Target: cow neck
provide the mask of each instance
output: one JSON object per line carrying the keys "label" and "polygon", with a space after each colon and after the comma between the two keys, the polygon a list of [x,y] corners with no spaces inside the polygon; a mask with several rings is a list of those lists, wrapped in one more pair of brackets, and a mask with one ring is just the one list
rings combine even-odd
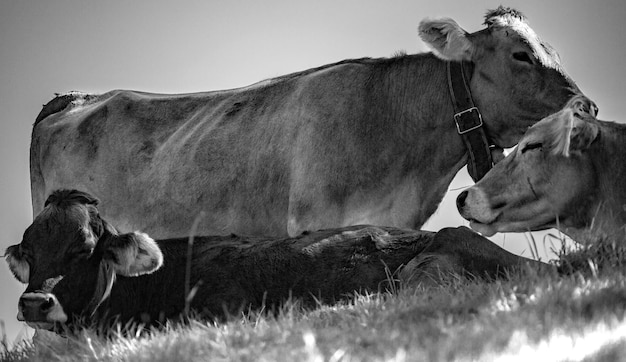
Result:
{"label": "cow neck", "polygon": [[93,317],[102,303],[109,297],[115,280],[115,273],[112,267],[105,261],[101,261],[99,266],[98,275],[96,283],[96,289],[86,309],[87,314],[89,317]]}
{"label": "cow neck", "polygon": [[465,62],[459,62],[447,61],[447,70],[448,86],[450,93],[451,99],[455,113],[453,117],[457,131],[466,147],[469,155],[467,163],[468,173],[476,183],[494,166],[491,155],[491,145],[487,137],[480,112],[473,102],[469,85],[465,72]]}
{"label": "cow neck", "polygon": [[605,233],[611,233],[614,240],[623,240],[626,235],[626,187],[623,182],[626,177],[626,170],[621,163],[626,157],[626,150],[623,146],[626,142],[626,125],[610,122],[598,121],[599,131],[595,139],[586,152],[591,159],[597,189],[595,194],[590,193],[589,197],[598,200],[598,204],[593,208],[595,213],[589,215],[589,221],[597,229],[603,228]]}

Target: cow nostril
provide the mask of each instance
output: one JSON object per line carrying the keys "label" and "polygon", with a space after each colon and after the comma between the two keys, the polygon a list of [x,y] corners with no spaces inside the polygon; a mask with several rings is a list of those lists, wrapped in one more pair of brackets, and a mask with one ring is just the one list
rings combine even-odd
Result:
{"label": "cow nostril", "polygon": [[457,209],[460,210],[464,208],[465,203],[468,193],[469,192],[465,190],[459,194],[456,200]]}
{"label": "cow nostril", "polygon": [[26,293],[19,299],[19,307],[20,315],[27,321],[44,321],[48,319],[48,315],[57,308],[58,301],[56,299],[54,295],[43,293]]}
{"label": "cow nostril", "polygon": [[41,312],[47,313],[48,312],[54,308],[55,304],[55,300],[51,297],[47,297],[42,303],[40,307]]}

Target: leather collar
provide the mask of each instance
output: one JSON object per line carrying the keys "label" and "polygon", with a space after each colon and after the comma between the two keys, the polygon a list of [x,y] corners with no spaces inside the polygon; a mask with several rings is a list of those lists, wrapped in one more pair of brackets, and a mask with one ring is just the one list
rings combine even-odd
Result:
{"label": "leather collar", "polygon": [[454,119],[457,131],[461,137],[468,151],[469,155],[467,165],[468,173],[476,183],[493,167],[490,142],[488,140],[480,112],[474,104],[466,77],[463,62],[455,62],[447,61],[447,68],[448,82],[451,99],[454,107]]}

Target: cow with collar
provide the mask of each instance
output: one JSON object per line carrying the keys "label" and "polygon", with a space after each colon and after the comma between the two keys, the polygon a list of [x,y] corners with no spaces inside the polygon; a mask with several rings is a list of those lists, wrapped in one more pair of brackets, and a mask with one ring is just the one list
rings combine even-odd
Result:
{"label": "cow with collar", "polygon": [[[487,12],[483,29],[469,34],[452,19],[424,19],[419,25],[419,35],[433,52],[378,59],[351,59],[271,79],[241,89],[174,95],[117,90],[102,94],[66,93],[50,101],[37,117],[32,134],[30,156],[32,206],[34,216],[43,210],[47,195],[59,188],[85,190],[102,200],[101,213],[121,230],[149,230],[155,238],[184,237],[197,215],[205,215],[196,228],[201,235],[230,234],[296,236],[304,231],[367,224],[419,229],[436,210],[457,172],[466,165],[476,181],[491,168],[491,145],[498,149],[514,146],[529,126],[562,108],[568,100],[582,92],[564,70],[556,50],[538,36],[518,10],[501,7]],[[585,101],[590,109],[596,106],[589,100]]]}

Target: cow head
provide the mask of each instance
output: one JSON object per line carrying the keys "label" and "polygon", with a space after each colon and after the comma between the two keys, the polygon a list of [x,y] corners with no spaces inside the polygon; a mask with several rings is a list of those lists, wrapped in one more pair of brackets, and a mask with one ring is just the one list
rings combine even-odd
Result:
{"label": "cow head", "polygon": [[99,200],[81,191],[59,190],[50,195],[43,210],[25,232],[21,243],[9,247],[5,254],[10,269],[18,280],[29,285],[19,300],[18,319],[36,328],[51,329],[58,323],[70,323],[73,318],[81,316],[89,317],[108,296],[116,274],[127,276],[134,276],[153,272],[162,265],[163,257],[157,244],[145,234],[136,232],[119,235],[116,230],[100,217],[96,206]]}
{"label": "cow head", "polygon": [[[541,40],[527,22],[524,16],[516,10],[500,7],[486,14],[485,21],[487,28],[473,33],[467,33],[453,19],[425,20],[419,24],[419,35],[433,50],[438,57],[450,61],[465,61],[472,65],[471,89],[475,104],[480,108],[489,136],[499,146],[505,148],[514,146],[522,136],[527,128],[539,120],[559,110],[573,96],[582,93],[562,68],[558,54],[549,44]],[[593,109],[597,107],[587,100]]]}
{"label": "cow head", "polygon": [[520,142],[517,148],[475,185],[459,194],[457,201],[457,207],[462,216],[471,221],[471,227],[485,235],[490,236],[497,232],[520,232],[557,227],[581,227],[582,215],[588,211],[586,207],[593,197],[592,190],[596,189],[593,166],[587,150],[596,139],[598,134],[598,127],[593,112],[589,114],[588,104],[582,97],[576,97],[569,102],[563,110],[542,120],[529,129]]}

